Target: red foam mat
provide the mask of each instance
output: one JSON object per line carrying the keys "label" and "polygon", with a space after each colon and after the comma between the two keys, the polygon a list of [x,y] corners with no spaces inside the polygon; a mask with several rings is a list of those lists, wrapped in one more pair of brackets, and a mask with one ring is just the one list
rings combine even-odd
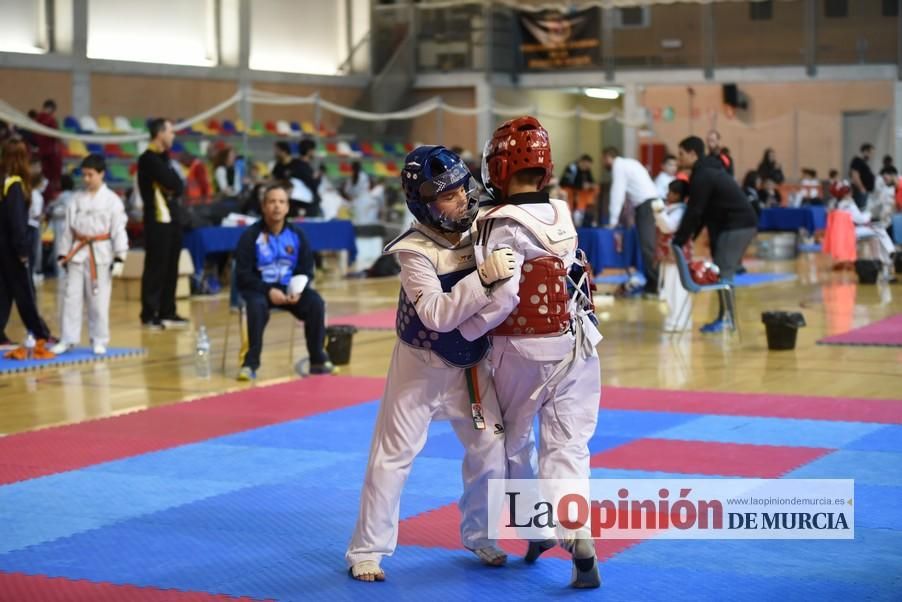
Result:
{"label": "red foam mat", "polygon": [[391,308],[362,313],[332,317],[328,321],[329,325],[352,325],[361,329],[380,330],[395,330],[396,326],[396,308]]}
{"label": "red foam mat", "polygon": [[667,472],[687,474],[696,474],[758,478],[775,478],[833,451],[829,449],[804,447],[794,447],[673,440],[648,438],[634,441],[592,456],[590,465],[594,468],[605,468]]}
{"label": "red foam mat", "polygon": [[384,387],[384,378],[318,376],[265,387],[254,387],[226,394],[173,404],[124,415],[11,435],[0,439],[0,485],[74,469],[98,463],[169,448],[346,407],[380,398]]}
{"label": "red foam mat", "polygon": [[902,424],[902,401],[883,399],[865,399],[772,394],[727,393],[696,391],[681,391],[615,387],[604,387],[602,392],[601,407],[609,409],[679,412],[698,414],[729,415],[805,419]]}
{"label": "red foam mat", "polygon": [[250,602],[252,598],[238,598],[225,595],[218,595],[201,592],[186,592],[108,583],[102,583],[39,575],[27,575],[19,573],[0,573],[0,599],[8,601],[59,602],[215,602]]}
{"label": "red foam mat", "polygon": [[[449,504],[438,509],[419,514],[400,522],[398,544],[431,548],[462,549],[460,534],[460,513],[456,504]],[[598,560],[604,561],[639,542],[635,540],[602,540],[595,541]],[[512,556],[523,556],[527,548],[527,542],[520,540],[500,540],[499,546]],[[570,555],[559,546],[544,553],[543,557],[552,557],[570,560]]]}

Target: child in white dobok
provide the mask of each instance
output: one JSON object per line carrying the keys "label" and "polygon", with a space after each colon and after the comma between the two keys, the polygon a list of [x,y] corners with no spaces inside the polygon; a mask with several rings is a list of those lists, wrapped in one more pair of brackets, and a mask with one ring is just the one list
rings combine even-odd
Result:
{"label": "child in white dobok", "polygon": [[81,168],[85,190],[76,194],[67,207],[65,221],[58,248],[60,266],[66,270],[65,293],[61,315],[61,339],[51,350],[57,354],[65,353],[80,342],[83,306],[87,305],[89,335],[95,356],[106,354],[109,341],[109,307],[113,277],[121,276],[128,248],[126,228],[127,218],[122,200],[104,184],[105,162],[102,156],[91,154],[82,161]]}
{"label": "child in white dobok", "polygon": [[469,172],[458,156],[440,145],[415,148],[407,157],[400,177],[409,208],[418,223],[385,247],[385,253],[396,254],[401,267],[401,288],[396,323],[397,337],[372,442],[357,524],[345,558],[352,578],[364,581],[382,581],[386,577],[379,562],[393,553],[397,544],[400,498],[413,461],[425,444],[429,425],[433,419],[448,418],[465,449],[463,468],[464,491],[460,499],[462,544],[474,552],[485,565],[504,565],[507,556],[489,539],[488,479],[505,477],[504,429],[487,361],[489,342],[486,336],[465,340],[457,329],[492,301],[490,284],[512,277],[514,269],[512,254],[502,249],[477,273],[469,231],[479,205]]}
{"label": "child in white dobok", "polygon": [[[587,491],[590,468],[588,443],[596,428],[601,390],[599,360],[595,347],[601,339],[593,318],[589,283],[592,275],[578,255],[576,231],[567,204],[543,192],[553,170],[548,133],[534,117],[525,116],[498,126],[483,152],[483,179],[495,205],[479,215],[474,249],[479,266],[491,265],[498,250],[511,250],[517,263],[513,277],[494,290],[494,302],[460,329],[470,341],[490,331],[493,345],[491,357],[497,393],[504,420],[509,477],[513,479],[566,479],[579,482]],[[588,527],[551,533],[573,557],[572,586],[576,588],[598,588],[601,582]],[[530,542],[526,560],[530,563],[556,542],[547,535]],[[532,423],[539,417],[539,449],[537,455]]]}
{"label": "child in white dobok", "polygon": [[664,323],[664,332],[682,332],[691,329],[692,299],[681,283],[678,269],[670,246],[674,234],[678,229],[686,207],[685,201],[688,193],[688,182],[676,178],[669,184],[666,204],[659,200],[653,201],[652,208],[658,232],[658,240],[656,256],[660,262],[660,298],[668,305],[668,313]]}

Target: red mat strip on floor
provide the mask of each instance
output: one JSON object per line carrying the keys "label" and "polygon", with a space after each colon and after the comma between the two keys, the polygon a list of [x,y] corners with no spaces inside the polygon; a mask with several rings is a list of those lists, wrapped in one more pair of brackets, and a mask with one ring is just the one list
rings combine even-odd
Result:
{"label": "red mat strip on floor", "polygon": [[[460,537],[460,513],[456,504],[449,504],[438,509],[422,513],[400,522],[398,545],[403,545],[460,550],[462,545]],[[636,540],[602,540],[596,540],[597,557],[603,561],[640,542]],[[527,543],[521,540],[501,540],[499,546],[509,554],[517,557],[525,555]],[[570,560],[570,555],[559,546],[545,553],[542,557],[552,557]]]}
{"label": "red mat strip on floor", "polygon": [[266,387],[254,387],[226,394],[173,404],[124,415],[11,435],[0,439],[0,485],[186,444],[347,407],[380,398],[384,387],[384,379],[378,378],[319,376]]}
{"label": "red mat strip on floor", "polygon": [[636,410],[706,414],[867,422],[902,424],[902,405],[899,401],[884,399],[864,399],[771,394],[722,393],[718,392],[662,390],[639,388],[603,387],[601,407],[607,409]]}
{"label": "red mat strip on floor", "polygon": [[696,474],[758,478],[777,478],[794,469],[833,451],[829,449],[804,447],[794,447],[673,440],[648,438],[634,441],[592,456],[590,465],[594,468],[606,468]]}
{"label": "red mat strip on floor", "polygon": [[391,308],[362,313],[331,317],[328,320],[329,325],[352,325],[361,329],[380,330],[395,330],[397,309],[395,308]]}
{"label": "red mat strip on floor", "polygon": [[250,602],[254,599],[211,594],[202,592],[186,592],[108,583],[102,583],[39,575],[27,575],[19,573],[0,573],[0,599],[12,601],[71,602],[122,602]]}

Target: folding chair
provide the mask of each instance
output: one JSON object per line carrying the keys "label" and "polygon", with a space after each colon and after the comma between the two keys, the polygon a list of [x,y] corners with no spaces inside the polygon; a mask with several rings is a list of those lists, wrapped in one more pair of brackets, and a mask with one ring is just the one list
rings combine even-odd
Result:
{"label": "folding chair", "polygon": [[[671,248],[677,263],[681,284],[685,290],[691,294],[696,294],[706,292],[717,292],[721,302],[726,308],[726,312],[730,322],[730,329],[738,334],[741,341],[741,336],[736,311],[735,288],[732,283],[724,282],[708,285],[700,285],[693,280],[691,276],[688,262],[681,247],[672,243]],[[680,309],[679,316],[685,309],[685,303]]]}
{"label": "folding chair", "polygon": [[[236,263],[233,259],[231,263],[230,286],[230,307],[237,307],[239,311],[237,312],[238,322],[238,330],[240,339],[243,343],[244,326],[246,315],[244,299],[237,293]],[[293,321],[290,333],[289,350],[289,361],[290,365],[294,366],[294,351],[296,328],[297,321],[289,311],[278,308],[270,308],[270,315],[271,319],[274,314],[285,313],[291,315]],[[224,375],[225,373],[232,320],[227,319],[226,324],[226,328],[223,345],[223,351],[221,365],[221,369]]]}

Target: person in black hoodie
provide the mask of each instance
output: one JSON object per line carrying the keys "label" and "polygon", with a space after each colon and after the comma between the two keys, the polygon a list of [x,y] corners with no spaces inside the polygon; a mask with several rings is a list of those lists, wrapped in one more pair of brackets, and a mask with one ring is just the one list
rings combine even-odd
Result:
{"label": "person in black hoodie", "polygon": [[[689,199],[686,211],[673,240],[674,245],[682,246],[707,226],[714,262],[720,269],[721,281],[732,281],[741,264],[741,259],[757,231],[757,215],[737,182],[726,172],[718,157],[705,156],[704,142],[699,137],[691,136],[680,142],[678,151],[681,167],[691,169]],[[724,320],[724,308],[721,302],[717,319],[702,327],[702,332],[719,332],[728,324]]]}
{"label": "person in black hoodie", "polygon": [[[51,335],[49,329],[39,314],[34,287],[28,263],[30,247],[27,230],[28,212],[31,198],[29,168],[29,153],[24,141],[17,139],[9,139],[3,145],[0,161],[0,344],[7,346],[10,342],[4,331],[10,315],[13,301],[26,328],[36,338],[35,357],[54,357],[44,353],[46,344]],[[16,359],[24,359],[24,348],[14,351]]]}
{"label": "person in black hoodie", "polygon": [[141,290],[142,306],[140,318],[144,327],[153,330],[186,327],[189,321],[177,314],[175,300],[179,257],[182,245],[181,201],[184,185],[181,178],[172,165],[169,156],[175,137],[172,123],[166,119],[153,119],[148,124],[151,141],[147,149],[139,158],[137,176],[138,186],[144,207],[145,256]]}

